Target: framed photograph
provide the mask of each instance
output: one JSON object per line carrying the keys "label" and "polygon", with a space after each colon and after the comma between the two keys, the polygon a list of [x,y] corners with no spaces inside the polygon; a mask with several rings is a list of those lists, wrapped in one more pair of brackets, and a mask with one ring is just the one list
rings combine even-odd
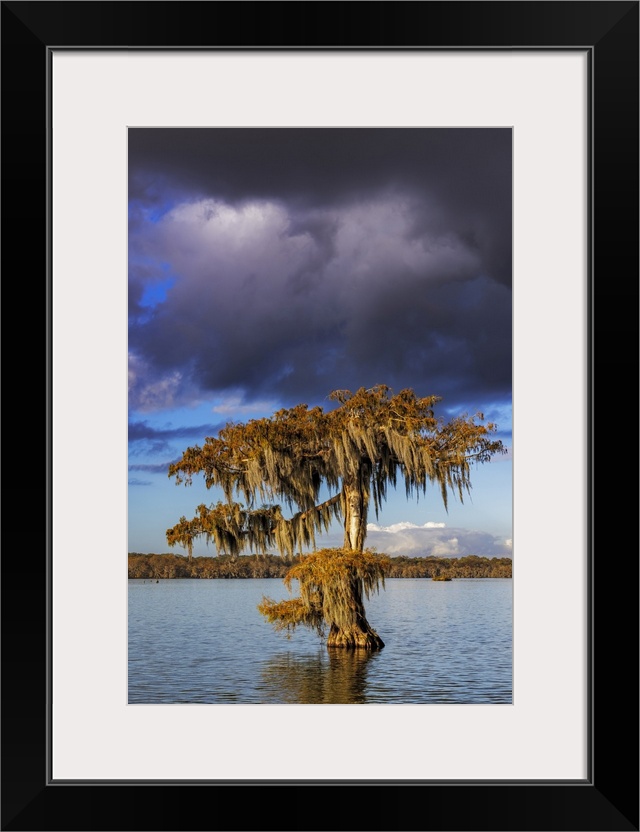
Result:
{"label": "framed photograph", "polygon": [[[627,415],[610,389],[617,365],[626,373],[638,309],[638,2],[570,2],[279,3],[3,2],[4,273],[29,276],[9,282],[10,311],[24,308],[44,338],[45,481],[37,517],[44,517],[41,550],[24,557],[9,549],[3,559],[3,830],[145,829],[638,830],[637,557],[612,529],[637,514],[610,463],[628,443]],[[265,641],[234,676],[181,665],[168,637],[182,626],[182,643],[206,644],[212,633],[169,619],[170,602],[140,572],[147,614],[128,593],[127,554],[174,543],[190,564],[195,541],[207,536],[234,555],[240,535],[223,537],[212,511],[189,522],[203,493],[195,483],[149,505],[142,494],[171,454],[175,475],[201,472],[192,460],[181,467],[170,441],[203,442],[196,429],[266,417],[279,407],[318,402],[320,381],[360,386],[351,364],[367,369],[367,405],[388,406],[383,368],[397,389],[409,387],[412,367],[438,366],[433,379],[451,400],[450,418],[471,404],[458,390],[465,387],[508,422],[511,522],[498,541],[514,550],[504,651],[486,643],[479,615],[456,648],[468,657],[429,681],[424,633],[413,669],[406,661],[387,678],[365,668],[384,695],[365,697],[361,664],[339,667],[351,679],[337,699],[290,693],[313,682],[311,661],[284,672]],[[404,547],[429,533],[429,555],[467,554],[467,526],[442,535],[440,519],[377,526],[370,514],[366,537],[379,549],[402,527]],[[504,495],[490,478],[474,529],[491,529]],[[274,531],[259,537],[247,513],[243,528],[264,549]],[[201,420],[202,391],[224,391],[213,404]],[[353,511],[343,539],[361,542]],[[32,390],[21,360],[15,388]],[[499,536],[476,533],[493,556]],[[126,439],[143,440],[145,453],[132,457]],[[213,287],[202,278],[204,259],[218,276]],[[175,431],[174,403],[191,413]],[[288,493],[304,514],[310,507],[295,488]],[[212,310],[220,317],[215,337],[207,323]],[[160,542],[143,526],[152,515]],[[180,666],[181,691],[175,695],[172,680]],[[133,666],[127,646],[140,645]]]}
{"label": "framed photograph", "polygon": [[[507,127],[128,127],[129,293],[128,704],[286,705],[473,705],[513,703],[512,491],[512,130]],[[193,621],[185,631],[179,619],[186,604]],[[279,70],[268,55],[261,74]],[[203,633],[196,644],[188,633],[193,627]]]}

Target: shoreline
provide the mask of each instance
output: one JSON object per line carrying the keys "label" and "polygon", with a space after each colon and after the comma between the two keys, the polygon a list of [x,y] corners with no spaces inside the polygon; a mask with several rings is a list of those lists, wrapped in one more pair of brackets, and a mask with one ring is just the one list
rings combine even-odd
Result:
{"label": "shoreline", "polygon": [[[193,557],[191,561],[185,556],[170,554],[156,554],[128,553],[128,578],[133,579],[167,579],[194,578],[199,579],[222,578],[274,578],[283,579],[293,563],[271,554],[240,555],[235,557],[228,555],[204,556]],[[441,558],[433,556],[413,557],[400,555],[394,557],[386,556],[385,578],[425,578],[441,580],[448,578],[512,578],[512,558],[469,556],[455,558]]]}

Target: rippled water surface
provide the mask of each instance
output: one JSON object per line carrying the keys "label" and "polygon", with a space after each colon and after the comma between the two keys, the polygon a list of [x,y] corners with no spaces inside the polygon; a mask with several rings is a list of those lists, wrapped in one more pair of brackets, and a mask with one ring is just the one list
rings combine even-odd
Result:
{"label": "rippled water surface", "polygon": [[365,602],[369,622],[386,643],[380,652],[328,650],[323,640],[310,631],[299,629],[291,637],[275,632],[255,608],[264,595],[277,599],[289,597],[280,579],[173,579],[156,581],[129,580],[128,641],[129,703],[151,703],[370,704],[512,703],[512,581],[508,579],[462,579],[439,583],[426,579],[389,579],[381,592]]}

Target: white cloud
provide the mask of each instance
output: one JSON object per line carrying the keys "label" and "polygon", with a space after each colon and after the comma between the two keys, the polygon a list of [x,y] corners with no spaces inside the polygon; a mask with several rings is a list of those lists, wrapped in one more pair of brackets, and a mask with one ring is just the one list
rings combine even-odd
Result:
{"label": "white cloud", "polygon": [[365,546],[390,555],[457,557],[472,555],[488,557],[511,557],[511,541],[506,541],[485,532],[455,528],[446,528],[444,523],[430,521],[422,525],[406,522],[401,522],[385,527],[372,523],[368,524]]}
{"label": "white cloud", "polygon": [[429,554],[440,557],[458,557],[462,554],[471,554],[467,551],[462,553],[459,545],[459,540],[456,536],[447,540],[440,540],[434,543]]}
{"label": "white cloud", "polygon": [[367,526],[368,531],[373,531],[395,533],[409,529],[421,529],[444,528],[446,523],[440,522],[429,521],[422,525],[415,524],[408,521],[401,521],[401,522],[387,526],[380,526],[374,523],[369,523]]}

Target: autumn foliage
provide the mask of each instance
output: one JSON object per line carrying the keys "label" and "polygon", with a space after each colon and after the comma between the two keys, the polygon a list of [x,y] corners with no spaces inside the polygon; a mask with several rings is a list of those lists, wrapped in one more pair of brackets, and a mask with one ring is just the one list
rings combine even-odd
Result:
{"label": "autumn foliage", "polygon": [[[215,543],[217,551],[235,555],[243,551],[264,552],[274,548],[290,559],[297,551],[302,560],[292,568],[300,581],[301,596],[297,603],[264,601],[260,611],[277,626],[292,627],[303,624],[320,630],[319,623],[329,625],[329,645],[378,649],[383,643],[365,620],[363,598],[382,581],[383,573],[374,553],[364,551],[368,517],[371,504],[377,516],[390,488],[403,484],[407,498],[423,495],[431,484],[437,485],[446,508],[450,493],[462,500],[471,487],[470,476],[472,465],[485,462],[504,448],[493,436],[496,425],[483,423],[483,415],[456,417],[446,422],[434,416],[438,396],[419,397],[410,389],[394,394],[386,385],[356,391],[335,390],[328,399],[337,404],[330,410],[303,404],[277,411],[272,417],[228,424],[216,437],[207,437],[203,445],[188,448],[178,462],[170,466],[169,475],[179,483],[191,484],[193,476],[202,474],[207,488],[219,488],[224,498],[211,506],[199,505],[193,519],[183,518],[166,533],[169,545],[183,545],[191,556],[193,540],[199,536]],[[305,552],[316,548],[316,535],[329,531],[334,521],[342,522],[345,538],[342,549],[323,549],[306,557]],[[323,488],[330,496],[321,500]]]}

